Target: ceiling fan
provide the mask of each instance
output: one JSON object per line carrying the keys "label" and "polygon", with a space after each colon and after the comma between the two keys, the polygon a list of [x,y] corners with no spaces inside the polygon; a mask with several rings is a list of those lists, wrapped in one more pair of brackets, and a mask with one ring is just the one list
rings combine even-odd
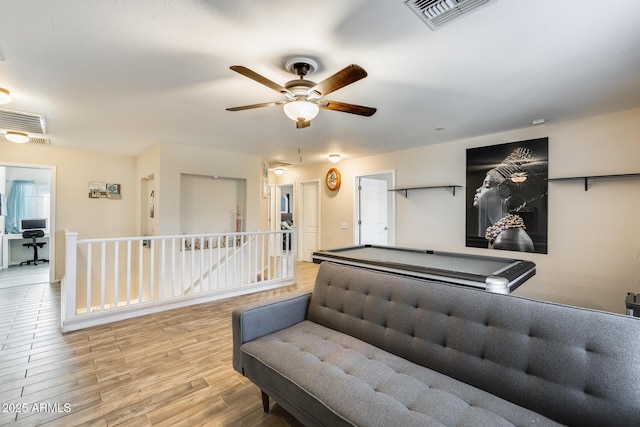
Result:
{"label": "ceiling fan", "polygon": [[317,69],[317,63],[311,59],[303,57],[294,57],[285,62],[285,68],[299,77],[286,83],[282,86],[243,66],[230,66],[231,70],[235,71],[284,95],[285,99],[278,101],[227,108],[226,111],[238,111],[257,108],[283,105],[284,111],[287,116],[296,122],[296,129],[310,127],[310,122],[318,113],[320,108],[365,116],[371,116],[378,110],[374,108],[323,99],[322,97],[359,80],[367,76],[366,70],[353,63],[319,83],[304,79],[306,75]]}

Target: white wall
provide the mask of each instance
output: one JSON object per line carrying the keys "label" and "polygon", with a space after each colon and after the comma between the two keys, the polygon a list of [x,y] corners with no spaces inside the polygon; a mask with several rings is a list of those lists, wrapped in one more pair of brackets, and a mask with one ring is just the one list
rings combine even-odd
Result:
{"label": "white wall", "polygon": [[[596,181],[586,193],[581,181],[549,184],[549,245],[547,255],[465,248],[465,196],[462,188],[454,198],[446,188],[411,192],[408,199],[396,194],[397,246],[401,246],[467,253],[529,259],[537,263],[537,275],[515,291],[517,295],[623,313],[625,294],[640,290],[640,179]],[[338,192],[322,191],[322,245],[325,249],[353,244],[353,231],[340,229],[340,223],[353,224],[354,176],[396,169],[397,187],[446,184],[466,185],[466,149],[470,148],[544,137],[549,137],[549,177],[557,177],[640,172],[640,109],[628,111],[566,122],[545,125],[475,138],[345,161],[336,164],[342,175],[342,186]],[[299,182],[320,177],[323,181],[327,170],[334,165],[328,163],[288,169],[282,180]]]}

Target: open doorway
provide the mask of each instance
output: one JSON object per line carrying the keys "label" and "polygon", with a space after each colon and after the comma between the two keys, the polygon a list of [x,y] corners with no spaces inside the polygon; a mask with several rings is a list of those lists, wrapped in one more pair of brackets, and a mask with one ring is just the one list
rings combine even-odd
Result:
{"label": "open doorway", "polygon": [[389,196],[389,189],[393,188],[395,179],[395,171],[390,171],[373,174],[356,176],[354,211],[354,244],[395,245],[395,199]]}
{"label": "open doorway", "polygon": [[[51,283],[55,281],[55,168],[48,166],[8,164],[0,164],[0,288],[19,286],[41,283]],[[25,235],[24,233],[36,235],[34,237]]]}
{"label": "open doorway", "polygon": [[[276,224],[276,228],[280,230],[291,230],[294,226],[294,209],[295,205],[294,200],[294,189],[293,184],[283,184],[281,185],[277,185],[275,209],[274,216],[277,220]],[[292,240],[288,239],[283,236],[283,240],[280,249],[287,251],[292,250]]]}

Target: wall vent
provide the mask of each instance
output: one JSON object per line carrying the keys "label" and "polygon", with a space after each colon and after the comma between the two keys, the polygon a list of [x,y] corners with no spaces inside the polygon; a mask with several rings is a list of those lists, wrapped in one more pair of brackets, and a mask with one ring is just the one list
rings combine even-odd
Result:
{"label": "wall vent", "polygon": [[487,5],[497,0],[406,0],[405,4],[411,8],[433,31],[459,17],[483,6]]}
{"label": "wall vent", "polygon": [[45,117],[42,115],[11,110],[0,109],[0,129],[3,129],[11,131],[19,131],[28,133],[45,134],[46,132],[46,128]]}

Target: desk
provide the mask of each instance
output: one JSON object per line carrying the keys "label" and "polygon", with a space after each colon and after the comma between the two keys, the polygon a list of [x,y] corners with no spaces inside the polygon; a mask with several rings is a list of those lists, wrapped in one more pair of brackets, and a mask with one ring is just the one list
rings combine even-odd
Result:
{"label": "desk", "polygon": [[[25,240],[22,243],[32,242],[32,239],[24,239],[21,233],[16,234],[2,234],[2,263],[1,268],[8,268],[10,265],[10,244],[9,244],[11,240]],[[38,241],[44,241],[49,243],[49,233],[45,233],[44,237],[36,239]],[[27,258],[21,261],[26,261],[32,259],[32,258]],[[48,253],[48,250],[42,252],[43,254]],[[30,250],[33,251],[33,249]],[[33,255],[33,253],[30,254]]]}
{"label": "desk", "polygon": [[496,293],[510,293],[535,274],[535,266],[534,262],[514,259],[472,255],[383,246],[367,245],[358,246],[313,252],[311,259],[315,263],[329,261],[414,277],[423,278],[451,284],[466,286]]}

